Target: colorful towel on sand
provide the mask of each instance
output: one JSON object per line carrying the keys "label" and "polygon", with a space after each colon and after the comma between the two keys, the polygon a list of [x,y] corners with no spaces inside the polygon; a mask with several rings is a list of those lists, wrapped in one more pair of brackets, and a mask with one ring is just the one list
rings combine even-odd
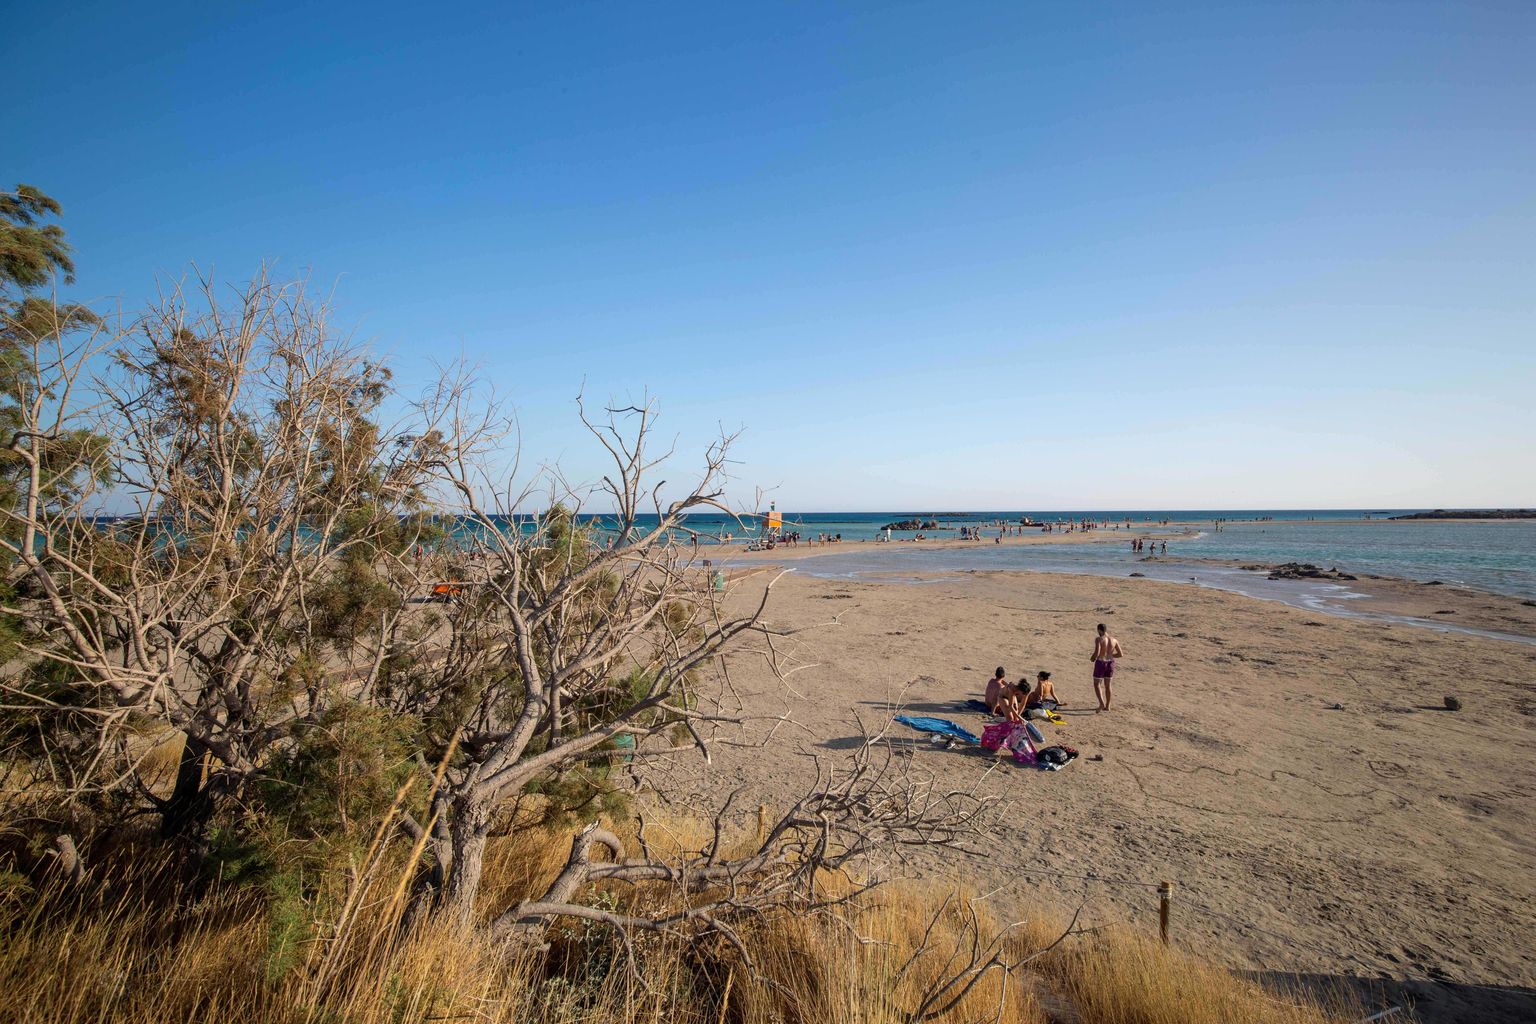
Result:
{"label": "colorful towel on sand", "polygon": [[956,723],[945,719],[929,717],[898,715],[894,720],[918,730],[952,737],[973,744],[979,743],[978,737]]}
{"label": "colorful towel on sand", "polygon": [[1036,750],[1026,727],[1023,723],[1011,722],[1001,722],[987,726],[982,735],[981,744],[984,749],[995,751],[1005,747],[1012,752],[1013,760],[1019,764],[1036,764]]}

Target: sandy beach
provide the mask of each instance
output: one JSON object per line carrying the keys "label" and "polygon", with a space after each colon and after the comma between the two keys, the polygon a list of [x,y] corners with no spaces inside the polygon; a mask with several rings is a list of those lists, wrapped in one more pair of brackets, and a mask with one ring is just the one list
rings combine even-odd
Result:
{"label": "sandy beach", "polygon": [[[1256,569],[1255,576],[1262,579],[1264,571],[1248,561],[1183,556],[1180,544],[1211,528],[1209,523],[1175,521],[1160,527],[1105,528],[1048,533],[1033,532],[996,539],[994,531],[981,541],[961,540],[951,532],[919,540],[898,538],[888,543],[860,542],[780,544],[772,550],[749,551],[742,544],[716,545],[700,549],[699,557],[734,568],[792,564],[805,559],[831,555],[875,556],[913,551],[986,551],[996,548],[1073,545],[1126,546],[1135,538],[1147,541],[1147,554],[1125,560],[1125,575],[1153,566],[1186,565],[1197,571],[1200,566],[1242,567]],[[1405,579],[1361,572],[1343,584],[1349,610],[1365,615],[1414,619],[1448,628],[1462,628],[1515,636],[1536,637],[1536,603],[1452,583]],[[1363,529],[1391,530],[1395,522],[1386,518],[1342,522]],[[1274,520],[1278,523],[1299,523],[1305,520]]]}
{"label": "sandy beach", "polygon": [[[800,668],[783,683],[749,650],[731,656],[731,675],[754,713],[793,715],[765,748],[722,748],[709,768],[684,767],[702,800],[741,787],[745,803],[783,804],[810,783],[817,759],[837,759],[883,728],[899,752],[945,785],[997,796],[1003,817],[991,856],[906,863],[904,873],[961,880],[1018,915],[1037,907],[1070,910],[1086,899],[1085,919],[1156,929],[1158,881],[1176,881],[1175,941],[1240,969],[1313,980],[1390,979],[1385,995],[1415,1001],[1425,1021],[1516,1021],[1536,1018],[1536,662],[1536,646],[1328,615],[1199,587],[1145,580],[1007,572],[980,572],[932,583],[832,582],[789,573],[777,579],[767,619],[796,634],[787,641]],[[999,663],[1014,678],[1048,668],[1067,707],[1065,725],[1047,727],[1047,741],[1074,745],[1083,756],[1057,774],[1018,768],[977,750],[937,750],[891,719],[893,706],[952,719],[979,733],[987,719],[962,707]],[[1374,600],[1405,613],[1453,612],[1465,620],[1504,616],[1503,630],[1536,635],[1536,618],[1517,601],[1444,587],[1376,580]],[[1124,647],[1112,712],[1095,715],[1088,654],[1098,621],[1107,622]],[[748,601],[771,574],[738,576],[729,601]],[[1445,711],[1445,695],[1459,695],[1465,710]],[[1049,538],[1099,540],[1094,532]]]}
{"label": "sandy beach", "polygon": [[891,541],[849,540],[833,543],[803,539],[796,545],[779,544],[771,551],[749,551],[743,543],[713,544],[700,548],[701,557],[728,558],[732,561],[778,562],[822,555],[872,549],[933,550],[954,547],[976,547],[1074,544],[1126,544],[1134,538],[1172,542],[1181,537],[1194,536],[1201,526],[1194,523],[1172,523],[1161,527],[1101,528],[1085,530],[1043,532],[1031,527],[1026,533],[997,537],[998,527],[982,526],[983,540],[960,540],[955,530],[929,531],[920,541],[912,534],[894,533]]}

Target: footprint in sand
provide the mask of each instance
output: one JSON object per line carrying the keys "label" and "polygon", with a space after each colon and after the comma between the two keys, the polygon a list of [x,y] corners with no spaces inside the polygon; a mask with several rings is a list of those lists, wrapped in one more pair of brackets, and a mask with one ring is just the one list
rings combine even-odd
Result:
{"label": "footprint in sand", "polygon": [[1377,787],[1357,790],[1323,784],[1316,776],[1284,770],[1258,772],[1245,770],[1227,771],[1199,764],[1183,765],[1154,760],[1142,762],[1118,762],[1148,801],[1168,804],[1216,816],[1246,819],[1270,818],[1292,822],[1341,824],[1357,823],[1380,814],[1409,807],[1411,802]]}

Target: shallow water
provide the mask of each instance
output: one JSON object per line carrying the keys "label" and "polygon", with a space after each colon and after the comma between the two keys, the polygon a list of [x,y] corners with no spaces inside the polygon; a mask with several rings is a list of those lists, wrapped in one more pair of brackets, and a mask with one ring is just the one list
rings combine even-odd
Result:
{"label": "shallow water", "polygon": [[[1109,544],[1003,546],[982,544],[932,549],[879,545],[854,545],[835,553],[798,559],[789,564],[795,571],[822,578],[896,582],[922,582],[963,579],[965,573],[979,571],[1037,571],[1124,578],[1134,571],[1154,580],[1200,585],[1324,613],[1374,621],[1408,624],[1454,633],[1536,644],[1535,638],[1456,625],[1439,620],[1384,614],[1352,606],[1364,595],[1344,582],[1317,580],[1270,580],[1264,575],[1229,566],[1175,560],[1195,541],[1170,542],[1170,555],[1149,562]],[[1271,560],[1312,560],[1287,556],[1276,559]],[[1341,568],[1360,568],[1341,562]]]}
{"label": "shallow water", "polygon": [[[1386,575],[1424,581],[1435,580],[1536,600],[1536,521],[1382,521],[1392,510],[1153,510],[1149,511],[1045,513],[999,512],[973,513],[964,518],[939,516],[940,537],[956,537],[961,525],[980,525],[989,540],[997,528],[983,525],[998,520],[1016,522],[1027,513],[1038,521],[1090,519],[1124,526],[1129,519],[1137,533],[1159,530],[1162,520],[1196,524],[1200,536],[1171,543],[1169,553],[1194,558],[1273,563],[1295,561],[1338,567],[1354,573]],[[841,533],[846,542],[872,541],[885,523],[914,516],[913,512],[786,514],[786,529],[798,529],[806,536]],[[1106,556],[1104,551],[1079,547],[1033,546],[1023,553],[1016,547],[992,547],[993,555],[974,555],[984,561],[995,556],[994,568],[1029,568],[1031,559],[1056,556],[1043,553],[1049,548],[1065,552],[1059,557],[1093,562]],[[738,539],[744,536],[739,525],[720,516],[698,516],[688,520],[704,542],[728,530]],[[1128,542],[1108,547],[1129,561]],[[1213,521],[1226,520],[1218,532]]]}
{"label": "shallow water", "polygon": [[1243,522],[1226,525],[1220,532],[1205,530],[1198,537],[1176,543],[1177,555],[1269,563],[1296,561],[1339,567],[1353,573],[1386,575],[1422,581],[1437,580],[1528,599],[1536,599],[1536,521],[1406,521],[1379,523],[1322,521],[1314,522]]}

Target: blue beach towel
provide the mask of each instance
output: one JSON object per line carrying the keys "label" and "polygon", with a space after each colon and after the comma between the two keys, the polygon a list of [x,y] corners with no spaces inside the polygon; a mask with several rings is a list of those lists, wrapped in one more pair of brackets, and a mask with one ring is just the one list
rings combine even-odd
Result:
{"label": "blue beach towel", "polygon": [[977,711],[989,714],[992,712],[983,701],[975,699],[968,699],[965,703],[965,707],[969,710]]}
{"label": "blue beach towel", "polygon": [[954,722],[940,718],[899,715],[894,720],[918,730],[948,736],[974,744],[979,743],[978,737]]}

